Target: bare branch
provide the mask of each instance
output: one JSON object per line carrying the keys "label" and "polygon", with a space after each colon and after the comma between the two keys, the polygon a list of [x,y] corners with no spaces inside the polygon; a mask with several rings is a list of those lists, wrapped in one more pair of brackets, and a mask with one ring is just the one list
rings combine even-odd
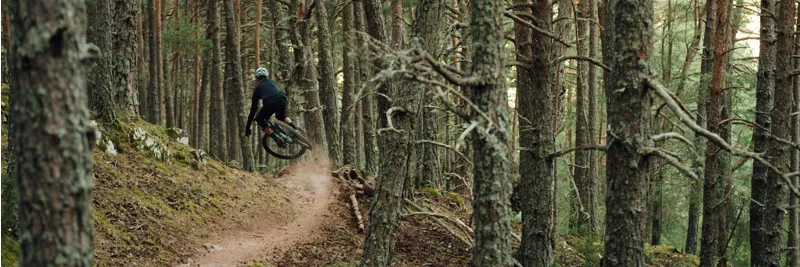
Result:
{"label": "bare branch", "polygon": [[677,139],[682,142],[690,146],[690,147],[694,147],[694,143],[689,140],[681,134],[676,132],[667,132],[669,133],[664,133],[656,135],[652,137],[653,141],[659,141],[671,139]]}
{"label": "bare branch", "polygon": [[612,69],[596,59],[588,57],[573,55],[569,56],[564,56],[560,57],[550,64],[554,65],[562,62],[568,60],[581,60],[586,61],[602,68],[607,71],[611,71]]}
{"label": "bare branch", "polygon": [[664,150],[659,148],[645,147],[646,153],[652,155],[658,156],[665,160],[666,162],[675,167],[682,173],[687,176],[695,180],[702,180],[691,168],[681,163],[678,159],[674,157]]}
{"label": "bare branch", "polygon": [[446,148],[454,152],[468,162],[470,161],[461,151],[457,150],[452,146],[440,142],[429,140],[416,140],[415,143],[418,144],[429,144],[438,146]]}
{"label": "bare branch", "polygon": [[543,34],[548,37],[562,44],[567,47],[573,47],[569,43],[561,39],[556,35],[544,29],[540,28],[536,26],[530,22],[512,13],[512,12],[507,11],[503,13],[505,16],[510,18],[519,23],[532,29],[533,30]]}
{"label": "bare branch", "polygon": [[453,176],[460,179],[467,190],[468,194],[469,200],[474,200],[473,194],[472,192],[472,188],[470,188],[465,178],[455,173],[445,173],[445,175],[448,175]]}
{"label": "bare branch", "polygon": [[789,187],[792,193],[800,197],[800,191],[794,186],[789,177],[785,174],[768,161],[763,158],[760,153],[755,153],[741,150],[733,147],[718,135],[696,124],[696,123],[689,115],[685,113],[670,95],[666,87],[657,81],[649,77],[646,81],[649,87],[655,91],[657,95],[663,99],[684,124],[688,126],[698,134],[704,137],[708,140],[714,143],[721,148],[737,156],[753,158],[755,160],[759,162],[772,171],[779,175],[787,187]]}
{"label": "bare branch", "polygon": [[384,128],[378,129],[377,133],[380,135],[384,132],[387,131],[393,131],[391,132],[401,133],[405,131],[394,127],[392,117],[393,113],[397,111],[405,112],[406,111],[404,108],[398,107],[390,107],[386,112],[387,121],[388,127]]}
{"label": "bare branch", "polygon": [[[548,158],[553,158],[562,156],[578,150],[591,150],[604,151],[608,148],[607,147],[602,145],[589,145],[585,146],[577,147],[570,148],[552,153],[546,156],[550,157]],[[531,150],[530,148],[520,147],[520,150],[524,151],[528,151]]]}

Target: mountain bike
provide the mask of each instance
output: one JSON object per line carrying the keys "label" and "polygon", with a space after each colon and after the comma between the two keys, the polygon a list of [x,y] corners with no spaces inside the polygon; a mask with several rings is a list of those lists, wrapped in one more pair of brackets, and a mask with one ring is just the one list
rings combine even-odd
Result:
{"label": "mountain bike", "polygon": [[270,154],[281,159],[295,159],[303,155],[306,150],[312,150],[311,142],[308,139],[304,134],[282,121],[274,121],[270,126],[273,132],[285,141],[281,147],[270,136],[266,135],[263,136],[261,142],[265,150]]}

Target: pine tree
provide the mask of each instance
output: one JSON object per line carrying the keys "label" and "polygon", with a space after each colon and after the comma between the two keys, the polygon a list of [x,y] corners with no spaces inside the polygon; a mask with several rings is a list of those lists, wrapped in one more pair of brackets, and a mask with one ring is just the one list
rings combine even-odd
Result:
{"label": "pine tree", "polygon": [[605,3],[604,26],[604,63],[612,70],[605,72],[604,76],[608,123],[606,179],[607,183],[604,253],[601,266],[645,266],[645,253],[644,249],[645,235],[646,201],[650,164],[641,151],[646,146],[649,136],[651,97],[647,94],[646,81],[650,70],[647,64],[652,53],[650,44],[652,35],[653,2],[649,1],[612,0]]}
{"label": "pine tree", "polygon": [[[245,105],[246,98],[243,90],[244,86],[241,73],[241,60],[239,56],[240,50],[238,39],[238,35],[234,26],[233,2],[229,0],[225,5],[226,23],[227,32],[226,37],[228,46],[226,51],[228,59],[233,63],[230,65],[233,88],[234,107],[240,107],[238,109],[234,108],[230,112],[237,115],[228,127],[236,127],[239,129],[246,129],[246,117],[249,111],[249,107]],[[252,142],[249,138],[241,137],[238,140],[241,148],[243,168],[248,171],[255,171],[255,161],[252,146]]]}
{"label": "pine tree", "polygon": [[469,7],[471,36],[469,40],[472,56],[472,75],[482,78],[481,83],[471,86],[471,100],[492,122],[478,116],[476,110],[471,111],[478,124],[476,130],[472,132],[472,139],[474,167],[474,188],[475,246],[472,253],[472,266],[512,266],[510,236],[511,226],[508,218],[511,213],[510,202],[511,190],[511,181],[507,172],[510,166],[508,146],[511,136],[509,132],[510,124],[507,106],[507,94],[502,70],[504,66],[503,34],[502,30],[504,6],[503,1],[481,0],[473,0]]}
{"label": "pine tree", "polygon": [[12,49],[14,55],[11,64],[15,90],[13,104],[14,143],[16,147],[15,173],[19,203],[19,240],[21,252],[19,259],[19,266],[92,266],[94,242],[92,216],[92,161],[91,147],[94,143],[94,128],[90,126],[85,68],[81,60],[88,57],[86,43],[86,9],[82,0],[41,1],[37,0],[16,0],[11,2],[13,32],[26,34],[15,34]]}
{"label": "pine tree", "polygon": [[315,3],[316,16],[318,24],[318,31],[317,29],[319,47],[320,81],[319,90],[320,98],[324,106],[323,116],[325,128],[324,128],[328,145],[328,155],[337,167],[342,165],[342,157],[339,122],[339,112],[337,92],[335,79],[334,60],[332,53],[333,48],[332,44],[326,4],[327,1],[320,0]]}
{"label": "pine tree", "polygon": [[[554,238],[553,211],[555,196],[553,185],[555,181],[553,159],[550,155],[555,149],[554,122],[552,118],[553,102],[552,89],[558,67],[550,63],[554,60],[555,50],[553,40],[540,32],[534,31],[518,22],[515,36],[518,51],[524,56],[530,59],[531,63],[527,68],[517,67],[518,108],[521,116],[531,120],[520,120],[520,130],[519,147],[534,148],[521,150],[519,163],[520,177],[520,194],[522,199],[521,208],[523,216],[522,243],[520,249],[522,266],[552,266],[554,259],[552,243]],[[548,1],[538,0],[528,9],[519,7],[515,12],[525,12],[529,10],[534,17],[545,18],[552,18],[552,9]],[[549,29],[552,25],[551,19],[528,22],[542,29]],[[519,0],[515,3],[529,2]]]}

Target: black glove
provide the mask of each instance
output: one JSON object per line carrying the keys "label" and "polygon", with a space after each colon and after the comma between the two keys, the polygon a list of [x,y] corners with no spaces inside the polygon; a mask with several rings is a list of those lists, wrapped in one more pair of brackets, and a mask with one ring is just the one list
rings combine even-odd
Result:
{"label": "black glove", "polygon": [[298,126],[293,122],[289,123],[289,125],[294,129],[300,131],[298,130],[302,130],[298,128],[300,127]]}
{"label": "black glove", "polygon": [[251,128],[247,128],[246,131],[245,135],[249,137],[249,135],[250,137],[252,133]]}

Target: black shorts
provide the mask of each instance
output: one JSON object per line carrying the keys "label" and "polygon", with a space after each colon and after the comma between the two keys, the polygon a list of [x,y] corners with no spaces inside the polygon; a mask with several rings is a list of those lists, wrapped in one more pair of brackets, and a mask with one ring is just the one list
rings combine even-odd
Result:
{"label": "black shorts", "polygon": [[265,100],[261,108],[255,117],[256,122],[258,123],[262,130],[266,128],[268,124],[270,117],[274,114],[277,120],[284,121],[286,117],[286,110],[288,101],[286,96],[276,96]]}

